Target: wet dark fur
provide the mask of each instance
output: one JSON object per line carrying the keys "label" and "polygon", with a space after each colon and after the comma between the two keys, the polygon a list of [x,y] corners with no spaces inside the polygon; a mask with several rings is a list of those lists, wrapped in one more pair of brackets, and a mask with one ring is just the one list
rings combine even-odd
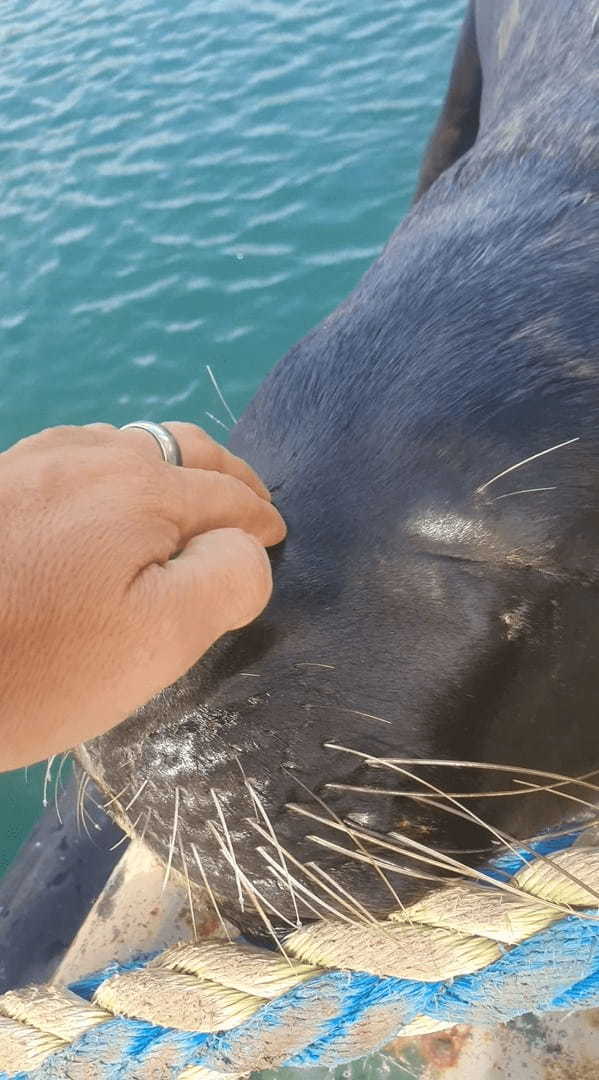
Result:
{"label": "wet dark fur", "polygon": [[[210,789],[216,790],[243,871],[287,916],[293,912],[288,891],[276,882],[256,848],[261,842],[245,819],[253,814],[241,770],[259,793],[280,839],[300,860],[318,860],[373,912],[396,906],[386,886],[368,867],[319,848],[305,836],[314,832],[352,849],[347,838],[284,810],[290,800],[324,813],[300,783],[315,792],[342,818],[350,816],[382,834],[397,829],[439,848],[489,848],[492,836],[459,818],[406,799],[333,792],[324,786],[331,781],[406,789],[409,781],[322,745],[329,738],[376,755],[433,756],[513,763],[575,775],[599,766],[599,318],[598,314],[599,188],[599,4],[583,0],[480,0],[467,18],[444,111],[425,159],[415,206],[346,302],[289,353],[267,379],[232,435],[231,445],[263,474],[289,524],[289,539],[273,556],[276,590],[268,610],[252,627],[223,639],[187,676],[118,729],[88,745],[81,756],[87,766],[113,794],[126,786],[123,804],[149,779],[129,815],[166,862],[172,833],[175,793],[180,791],[176,867],[181,837],[193,881],[202,881],[189,849],[194,842],[213,886],[239,924],[256,927],[255,909],[238,916],[235,880],[206,824],[218,820]],[[539,793],[467,804],[487,820],[522,838],[573,815],[577,804]],[[504,775],[437,769],[420,772],[447,790],[490,790],[511,786]],[[575,436],[580,440],[517,469],[477,494],[478,487],[512,464]],[[390,875],[403,899],[430,887],[430,882]],[[356,715],[351,709],[384,717],[390,724]],[[501,497],[530,487],[549,490]]]}

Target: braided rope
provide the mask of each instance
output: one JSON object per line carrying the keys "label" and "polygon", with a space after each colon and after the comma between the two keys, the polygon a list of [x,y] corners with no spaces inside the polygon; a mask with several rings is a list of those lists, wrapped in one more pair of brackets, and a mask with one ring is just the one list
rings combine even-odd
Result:
{"label": "braided rope", "polygon": [[0,997],[0,1063],[3,1079],[68,1080],[217,1080],[279,1065],[328,1066],[350,1061],[378,1048],[396,1036],[414,1036],[464,1022],[493,1026],[526,1012],[599,1006],[599,850],[573,834],[536,845],[537,857],[509,854],[496,862],[483,883],[461,880],[382,920],[366,922],[324,920],[298,929],[286,938],[283,955],[249,946],[218,941],[178,945],[155,957],[91,977],[70,990],[45,986],[9,991]]}

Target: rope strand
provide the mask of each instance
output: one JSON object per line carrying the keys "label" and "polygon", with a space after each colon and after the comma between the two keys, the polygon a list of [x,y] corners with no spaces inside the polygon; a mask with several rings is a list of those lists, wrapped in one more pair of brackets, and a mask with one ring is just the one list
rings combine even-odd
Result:
{"label": "rope strand", "polygon": [[[532,844],[538,857],[522,859],[506,888],[464,880],[437,891],[406,909],[394,911],[388,918],[360,926],[331,919],[321,920],[290,933],[285,942],[286,959],[266,949],[216,940],[176,946],[152,959],[105,972],[70,989],[30,987],[0,995],[0,1067],[2,1080],[116,1080],[235,1080],[251,1071],[285,1065],[304,1067],[345,1063],[379,1048],[396,1036],[415,1036],[461,1023],[497,1025],[525,1012],[599,1006],[599,853],[588,830],[572,847],[573,834]],[[490,870],[499,874],[506,861],[500,858]]]}

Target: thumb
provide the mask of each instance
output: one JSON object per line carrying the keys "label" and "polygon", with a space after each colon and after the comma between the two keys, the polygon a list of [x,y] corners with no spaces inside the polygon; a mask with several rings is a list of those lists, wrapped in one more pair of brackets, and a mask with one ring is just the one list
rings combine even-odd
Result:
{"label": "thumb", "polygon": [[151,610],[151,624],[156,627],[160,642],[150,644],[155,681],[159,682],[154,692],[170,684],[187,671],[222,634],[245,625],[257,617],[268,603],[272,590],[272,573],[266,550],[254,537],[239,529],[227,528],[210,531],[192,538],[180,554],[163,566],[154,564],[140,574],[132,586],[132,592],[140,588],[146,594],[140,604],[140,610]]}

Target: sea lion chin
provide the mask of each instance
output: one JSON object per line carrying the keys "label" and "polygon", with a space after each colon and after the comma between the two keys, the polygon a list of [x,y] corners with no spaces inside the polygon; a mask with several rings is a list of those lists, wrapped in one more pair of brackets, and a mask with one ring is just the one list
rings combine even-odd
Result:
{"label": "sea lion chin", "polygon": [[[276,590],[269,608],[251,627],[226,636],[182,678],[119,727],[80,749],[78,758],[106,792],[120,821],[198,887],[208,882],[226,913],[247,932],[291,926],[296,920],[361,907],[377,915],[436,887],[446,876],[434,853],[451,852],[472,866],[486,861],[500,836],[527,837],[571,817],[581,807],[555,776],[582,774],[599,765],[596,739],[599,585],[599,339],[596,298],[599,209],[596,161],[597,41],[584,0],[556,10],[533,0],[513,23],[513,5],[501,1],[469,7],[443,112],[425,158],[415,204],[349,298],[285,356],[262,386],[232,434],[230,445],[262,474],[289,526],[288,538],[272,556]],[[507,772],[460,762],[518,767]]]}

